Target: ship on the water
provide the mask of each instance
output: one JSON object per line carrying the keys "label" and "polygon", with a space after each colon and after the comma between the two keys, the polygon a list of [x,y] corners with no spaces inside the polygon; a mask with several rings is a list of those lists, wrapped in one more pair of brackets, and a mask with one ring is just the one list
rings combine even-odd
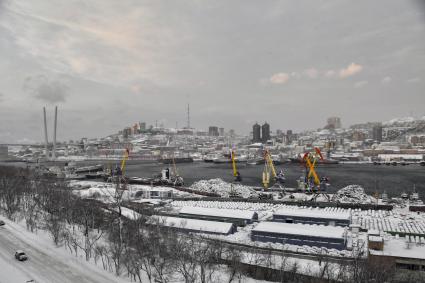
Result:
{"label": "ship on the water", "polygon": [[104,178],[107,174],[103,165],[102,164],[98,164],[89,166],[78,167],[77,168],[75,163],[69,163],[64,168],[64,172],[66,180],[67,179],[79,180],[88,179],[100,179]]}
{"label": "ship on the water", "polygon": [[[222,156],[224,157],[220,157],[213,159],[213,163],[218,164],[228,163],[232,163],[232,159],[230,157]],[[234,159],[236,163],[245,163],[247,162],[247,158],[242,156],[240,157],[235,157]]]}
{"label": "ship on the water", "polygon": [[73,173],[77,174],[81,174],[85,173],[89,174],[97,172],[103,171],[104,169],[103,165],[99,164],[91,166],[86,166],[77,168],[76,167],[74,171],[73,169]]}
{"label": "ship on the water", "polygon": [[185,154],[181,152],[177,151],[178,152],[169,152],[162,154],[158,161],[161,163],[166,164],[185,163],[190,163],[194,162],[194,159],[188,154],[187,153]]}
{"label": "ship on the water", "polygon": [[[127,184],[149,185],[152,186],[174,186],[179,187],[184,185],[184,179],[180,176],[175,173],[176,172],[172,173],[169,168],[167,168],[162,170],[160,174],[157,175],[150,178],[148,177],[125,177],[125,180]],[[114,180],[114,176],[109,176],[106,181],[112,181]]]}

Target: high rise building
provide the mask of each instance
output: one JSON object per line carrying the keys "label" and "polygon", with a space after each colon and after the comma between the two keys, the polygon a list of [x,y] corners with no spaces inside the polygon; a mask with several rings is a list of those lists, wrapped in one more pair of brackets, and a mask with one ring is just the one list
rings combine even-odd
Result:
{"label": "high rise building", "polygon": [[364,133],[360,131],[354,131],[352,134],[352,140],[355,141],[363,141],[367,138],[366,137],[365,133]]}
{"label": "high rise building", "polygon": [[146,123],[144,122],[139,122],[139,129],[141,132],[146,131]]}
{"label": "high rise building", "polygon": [[139,124],[137,123],[135,123],[132,128],[132,134],[134,135],[139,134]]}
{"label": "high rise building", "polygon": [[132,135],[132,131],[131,127],[127,127],[123,129],[123,138],[126,139],[130,136]]}
{"label": "high rise building", "polygon": [[210,137],[211,136],[219,136],[219,131],[217,126],[210,126],[208,132]]}
{"label": "high rise building", "polygon": [[261,139],[263,143],[266,143],[269,139],[270,141],[270,126],[266,121],[261,127]]}
{"label": "high rise building", "polygon": [[286,131],[285,140],[286,144],[290,144],[293,140],[293,132],[292,130],[288,130]]}
{"label": "high rise building", "polygon": [[372,131],[372,139],[379,142],[382,142],[383,130],[382,125],[378,124],[378,125],[373,126]]}
{"label": "high rise building", "polygon": [[220,136],[224,136],[224,128],[222,127],[220,128],[219,129],[219,134]]}
{"label": "high rise building", "polygon": [[283,135],[283,131],[279,129],[277,130],[276,131],[276,136],[278,137],[282,137]]}
{"label": "high rise building", "polygon": [[256,143],[261,142],[261,126],[257,123],[256,122],[253,126],[253,143]]}

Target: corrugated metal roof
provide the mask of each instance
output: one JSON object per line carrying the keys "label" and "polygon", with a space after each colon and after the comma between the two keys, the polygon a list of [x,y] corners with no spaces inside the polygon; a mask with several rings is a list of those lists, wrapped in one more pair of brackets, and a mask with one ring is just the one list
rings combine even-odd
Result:
{"label": "corrugated metal roof", "polygon": [[210,216],[228,218],[244,219],[248,220],[252,220],[256,214],[256,212],[247,210],[240,210],[226,209],[210,208],[196,207],[192,207],[186,206],[186,207],[181,208],[180,213],[185,214],[197,215]]}
{"label": "corrugated metal roof", "polygon": [[275,222],[261,222],[251,231],[257,231],[275,233],[283,234],[298,235],[316,237],[329,238],[340,239],[344,239],[345,229],[340,227],[317,225],[294,224]]}
{"label": "corrugated metal roof", "polygon": [[285,209],[274,212],[274,215],[287,216],[294,216],[301,217],[329,219],[342,220],[350,220],[351,215],[347,212],[327,212],[323,210],[316,209],[310,210],[312,209]]}
{"label": "corrugated metal roof", "polygon": [[231,232],[233,225],[232,223],[202,220],[186,218],[182,218],[165,216],[152,216],[148,223],[152,224],[155,223],[168,227],[173,227],[181,229],[194,230],[202,232],[213,233],[227,234]]}

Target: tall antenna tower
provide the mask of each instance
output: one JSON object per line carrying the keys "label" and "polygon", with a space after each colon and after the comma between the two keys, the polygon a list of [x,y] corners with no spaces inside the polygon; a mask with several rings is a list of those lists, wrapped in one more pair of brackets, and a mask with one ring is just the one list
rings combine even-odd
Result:
{"label": "tall antenna tower", "polygon": [[190,129],[190,107],[188,102],[187,107],[187,128]]}

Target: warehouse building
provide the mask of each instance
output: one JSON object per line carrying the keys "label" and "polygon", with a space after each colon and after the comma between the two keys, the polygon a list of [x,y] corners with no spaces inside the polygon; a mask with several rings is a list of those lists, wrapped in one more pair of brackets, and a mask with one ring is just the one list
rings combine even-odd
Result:
{"label": "warehouse building", "polygon": [[327,212],[323,210],[317,209],[286,209],[277,211],[273,215],[273,221],[276,222],[292,223],[313,224],[329,226],[340,226],[345,227],[351,225],[351,214],[347,211],[331,212]]}
{"label": "warehouse building", "polygon": [[372,263],[392,265],[397,269],[417,271],[425,272],[425,238],[417,236],[395,237],[386,237],[386,239],[380,236],[368,236],[368,242],[369,254],[368,258]]}
{"label": "warehouse building", "polygon": [[201,233],[214,234],[227,235],[235,233],[238,230],[235,224],[231,223],[203,220],[177,217],[163,216],[154,215],[149,219],[148,224],[155,225],[159,225],[175,229],[184,232],[190,232]]}
{"label": "warehouse building", "polygon": [[137,188],[131,189],[131,194],[137,199],[159,199],[172,198],[173,196],[173,190],[168,188],[154,187],[150,187],[142,188],[142,189],[135,187]]}
{"label": "warehouse building", "polygon": [[196,207],[192,207],[186,206],[181,209],[179,213],[179,217],[188,217],[198,219],[216,221],[233,223],[238,226],[244,226],[258,220],[258,214],[253,211],[244,210],[224,209],[210,208]]}
{"label": "warehouse building", "polygon": [[324,226],[314,225],[294,224],[271,222],[260,222],[251,232],[251,240],[255,241],[287,244],[298,245],[302,246],[302,245],[332,248],[342,250],[346,248],[346,232],[344,228],[340,227]]}

